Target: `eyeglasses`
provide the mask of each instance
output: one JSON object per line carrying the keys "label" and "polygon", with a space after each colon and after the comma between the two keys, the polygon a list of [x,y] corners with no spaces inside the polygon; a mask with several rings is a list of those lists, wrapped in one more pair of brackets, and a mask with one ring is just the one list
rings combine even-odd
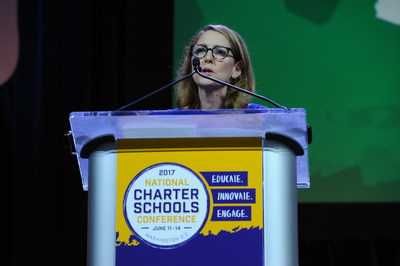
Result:
{"label": "eyeglasses", "polygon": [[212,48],[207,48],[206,46],[202,45],[192,45],[191,48],[192,55],[199,58],[202,58],[206,56],[209,50],[211,50],[214,58],[217,59],[221,60],[226,58],[227,57],[234,57],[233,55],[229,55],[229,51],[231,51],[231,48],[220,46],[216,46]]}

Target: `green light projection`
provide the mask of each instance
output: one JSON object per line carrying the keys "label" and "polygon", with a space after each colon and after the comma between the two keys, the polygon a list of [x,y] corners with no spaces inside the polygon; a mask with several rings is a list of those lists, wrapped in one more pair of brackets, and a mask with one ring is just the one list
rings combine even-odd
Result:
{"label": "green light projection", "polygon": [[[287,107],[302,107],[308,110],[308,121],[313,127],[314,141],[310,146],[311,189],[299,189],[299,202],[400,202],[400,25],[376,17],[376,0],[361,1],[353,0],[346,1],[334,0],[321,1],[311,0],[261,1],[205,0],[193,1],[175,0],[174,46],[175,71],[180,64],[183,54],[183,48],[197,31],[207,24],[224,24],[239,32],[245,40],[249,48],[257,81],[257,92],[270,98]],[[261,100],[253,99],[255,103],[264,104]]]}

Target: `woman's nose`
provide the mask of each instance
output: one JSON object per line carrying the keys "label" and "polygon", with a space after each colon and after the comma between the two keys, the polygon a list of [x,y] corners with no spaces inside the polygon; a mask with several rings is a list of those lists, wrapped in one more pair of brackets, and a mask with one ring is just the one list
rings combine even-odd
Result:
{"label": "woman's nose", "polygon": [[207,51],[205,56],[204,57],[205,61],[212,61],[213,60],[213,56],[212,51],[211,49]]}

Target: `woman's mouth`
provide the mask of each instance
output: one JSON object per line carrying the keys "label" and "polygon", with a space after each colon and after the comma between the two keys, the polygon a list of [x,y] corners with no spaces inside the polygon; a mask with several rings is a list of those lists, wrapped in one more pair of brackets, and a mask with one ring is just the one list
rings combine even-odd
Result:
{"label": "woman's mouth", "polygon": [[210,75],[211,74],[215,72],[211,69],[209,68],[208,68],[203,68],[201,72],[206,75]]}

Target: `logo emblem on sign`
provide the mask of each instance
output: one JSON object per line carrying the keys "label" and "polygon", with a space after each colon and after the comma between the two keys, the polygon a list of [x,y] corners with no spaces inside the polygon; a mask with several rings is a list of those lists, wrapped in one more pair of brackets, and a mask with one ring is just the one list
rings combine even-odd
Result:
{"label": "logo emblem on sign", "polygon": [[173,163],[160,163],[146,168],[133,178],[126,191],[124,199],[123,207],[125,219],[131,231],[139,238],[147,244],[153,247],[169,249],[178,247],[186,243],[200,232],[207,220],[209,208],[209,197],[208,192],[201,178],[192,170],[182,165]]}

